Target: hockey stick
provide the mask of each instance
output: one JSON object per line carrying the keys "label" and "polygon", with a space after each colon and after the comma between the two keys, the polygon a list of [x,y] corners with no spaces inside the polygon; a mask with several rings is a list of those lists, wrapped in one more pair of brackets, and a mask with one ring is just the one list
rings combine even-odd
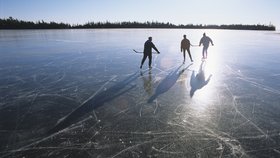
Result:
{"label": "hockey stick", "polygon": [[[135,49],[132,50],[136,53],[144,53],[142,52],[136,51]],[[160,53],[154,52],[151,53],[155,54],[159,54]]]}

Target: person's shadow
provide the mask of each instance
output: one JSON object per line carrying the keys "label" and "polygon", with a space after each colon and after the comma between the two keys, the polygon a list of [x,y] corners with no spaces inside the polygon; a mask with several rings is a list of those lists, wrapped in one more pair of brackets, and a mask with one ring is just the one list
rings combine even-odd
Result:
{"label": "person's shadow", "polygon": [[190,93],[190,97],[193,97],[194,93],[199,89],[203,88],[204,86],[208,84],[212,76],[212,74],[208,76],[207,80],[205,77],[205,74],[204,69],[205,63],[206,62],[202,61],[198,72],[195,76],[195,71],[192,72],[192,74],[190,82],[191,88]]}
{"label": "person's shadow", "polygon": [[116,98],[128,92],[136,86],[130,84],[137,79],[139,77],[138,72],[134,72],[136,73],[131,74],[121,81],[118,82],[109,88],[105,91],[102,91],[98,93],[93,95],[90,97],[79,106],[75,109],[69,114],[62,119],[52,128],[47,132],[48,135],[52,134],[66,128],[71,125],[75,123],[81,118],[87,114],[103,105],[107,102],[111,101]]}
{"label": "person's shadow", "polygon": [[181,75],[182,74],[183,74],[185,70],[186,70],[193,64],[190,64],[186,67],[180,70],[180,69],[183,65],[183,64],[181,65],[173,71],[168,74],[159,84],[156,89],[154,94],[149,98],[147,102],[150,103],[154,101],[158,96],[166,92],[172,87],[173,87]]}

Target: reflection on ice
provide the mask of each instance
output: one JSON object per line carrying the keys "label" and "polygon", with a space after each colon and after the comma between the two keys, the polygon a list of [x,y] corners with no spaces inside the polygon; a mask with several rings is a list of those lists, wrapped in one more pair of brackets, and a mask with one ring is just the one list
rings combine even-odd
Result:
{"label": "reflection on ice", "polygon": [[152,75],[151,71],[148,72],[148,76],[144,76],[144,74],[142,70],[140,73],[142,77],[143,82],[143,86],[145,90],[148,95],[152,95],[153,91],[153,89],[152,84],[153,86],[152,81],[153,83],[152,79]]}
{"label": "reflection on ice", "polygon": [[190,82],[191,88],[190,93],[190,95],[192,98],[196,90],[200,89],[207,85],[210,80],[212,76],[212,74],[210,75],[206,79],[205,75],[204,68],[205,61],[201,62],[201,64],[197,74],[195,76],[195,71],[192,72],[192,74]]}

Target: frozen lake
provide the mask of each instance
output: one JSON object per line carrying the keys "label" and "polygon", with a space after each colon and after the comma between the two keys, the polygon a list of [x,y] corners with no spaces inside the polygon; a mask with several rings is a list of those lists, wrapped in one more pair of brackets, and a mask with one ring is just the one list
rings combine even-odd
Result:
{"label": "frozen lake", "polygon": [[[280,34],[276,32],[255,31],[165,29],[101,29],[97,30],[89,29],[82,30],[0,30],[0,158],[9,157],[189,157],[280,157],[280,53]],[[207,61],[201,62],[201,56],[202,47],[191,47],[191,51],[194,61],[192,65],[186,53],[186,63],[182,64],[183,58],[180,52],[180,43],[184,33],[194,46],[198,44],[203,32],[212,38],[215,45],[209,47]],[[147,37],[152,35],[154,43],[161,53],[153,56],[153,68],[149,71],[147,59],[141,71],[139,68],[142,55],[132,52],[133,48],[142,52]]]}

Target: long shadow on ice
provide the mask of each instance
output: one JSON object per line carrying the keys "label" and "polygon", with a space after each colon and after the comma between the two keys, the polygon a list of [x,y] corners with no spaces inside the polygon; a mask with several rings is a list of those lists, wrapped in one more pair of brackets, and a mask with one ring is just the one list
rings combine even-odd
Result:
{"label": "long shadow on ice", "polygon": [[124,79],[124,80],[117,83],[113,86],[109,88],[105,91],[103,91],[92,96],[84,102],[76,109],[56,124],[52,129],[48,131],[48,134],[52,134],[61,130],[69,126],[74,123],[80,118],[86,114],[97,108],[101,106],[105,103],[110,101],[119,96],[127,92],[133,88],[135,87],[135,85],[133,86],[127,87],[129,84],[139,77],[138,72],[137,72],[133,74]]}
{"label": "long shadow on ice", "polygon": [[190,82],[191,88],[190,92],[190,96],[193,97],[194,93],[199,89],[203,88],[206,84],[207,85],[210,80],[212,76],[213,75],[209,75],[209,76],[206,80],[205,75],[204,68],[205,62],[203,61],[200,66],[198,73],[195,76],[195,71],[192,72],[192,74]]}
{"label": "long shadow on ice", "polygon": [[154,100],[160,95],[166,92],[175,84],[182,73],[192,65],[191,63],[190,65],[189,65],[180,71],[178,70],[184,65],[181,65],[175,70],[169,73],[166,78],[165,78],[161,81],[157,87],[154,95],[149,98],[147,102],[150,103],[154,101],[152,100]]}

